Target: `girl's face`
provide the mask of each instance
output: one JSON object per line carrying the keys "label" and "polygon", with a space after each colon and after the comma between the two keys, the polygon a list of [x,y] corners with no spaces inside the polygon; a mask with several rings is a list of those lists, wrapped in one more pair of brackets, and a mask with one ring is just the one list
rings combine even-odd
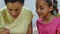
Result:
{"label": "girl's face", "polygon": [[22,9],[23,4],[18,2],[14,2],[16,3],[7,3],[7,5],[6,5],[9,13],[12,17],[16,18],[20,13]]}
{"label": "girl's face", "polygon": [[50,10],[51,12],[53,8],[48,6],[48,2],[47,4],[45,0],[37,0],[36,3],[36,11],[39,17],[43,17],[47,16],[50,12]]}

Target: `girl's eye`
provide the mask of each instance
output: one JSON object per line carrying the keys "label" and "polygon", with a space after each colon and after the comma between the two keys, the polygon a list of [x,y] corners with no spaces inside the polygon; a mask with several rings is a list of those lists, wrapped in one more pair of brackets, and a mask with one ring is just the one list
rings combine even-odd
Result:
{"label": "girl's eye", "polygon": [[42,10],[45,8],[41,7],[39,8]]}
{"label": "girl's eye", "polygon": [[45,8],[40,8],[42,10]]}
{"label": "girl's eye", "polygon": [[38,7],[35,8],[38,9]]}

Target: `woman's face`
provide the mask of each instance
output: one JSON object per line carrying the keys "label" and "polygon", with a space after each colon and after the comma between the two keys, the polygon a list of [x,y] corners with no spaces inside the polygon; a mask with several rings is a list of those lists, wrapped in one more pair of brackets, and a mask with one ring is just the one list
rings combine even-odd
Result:
{"label": "woman's face", "polygon": [[6,5],[9,13],[11,16],[15,18],[21,13],[23,4],[18,2],[14,2],[16,3],[7,3],[7,5]]}
{"label": "woman's face", "polygon": [[48,8],[48,4],[43,0],[37,0],[36,3],[36,11],[39,17],[43,17],[47,16],[50,12],[51,10],[49,6]]}

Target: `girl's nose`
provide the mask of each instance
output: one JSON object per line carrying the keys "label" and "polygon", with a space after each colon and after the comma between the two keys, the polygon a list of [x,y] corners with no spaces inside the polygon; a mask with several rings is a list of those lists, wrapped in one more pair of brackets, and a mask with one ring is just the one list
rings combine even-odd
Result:
{"label": "girl's nose", "polygon": [[39,13],[42,11],[38,8],[36,11]]}
{"label": "girl's nose", "polygon": [[41,11],[40,9],[36,9],[37,13],[39,13],[40,15]]}

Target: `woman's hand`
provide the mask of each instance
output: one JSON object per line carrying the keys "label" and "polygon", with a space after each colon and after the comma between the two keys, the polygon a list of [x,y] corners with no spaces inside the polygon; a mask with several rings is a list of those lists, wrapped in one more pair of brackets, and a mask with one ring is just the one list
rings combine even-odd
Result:
{"label": "woman's hand", "polygon": [[8,29],[4,28],[0,28],[0,34],[10,34],[10,31]]}
{"label": "woman's hand", "polygon": [[32,34],[33,33],[32,30],[32,22],[28,25],[28,29],[26,34]]}

